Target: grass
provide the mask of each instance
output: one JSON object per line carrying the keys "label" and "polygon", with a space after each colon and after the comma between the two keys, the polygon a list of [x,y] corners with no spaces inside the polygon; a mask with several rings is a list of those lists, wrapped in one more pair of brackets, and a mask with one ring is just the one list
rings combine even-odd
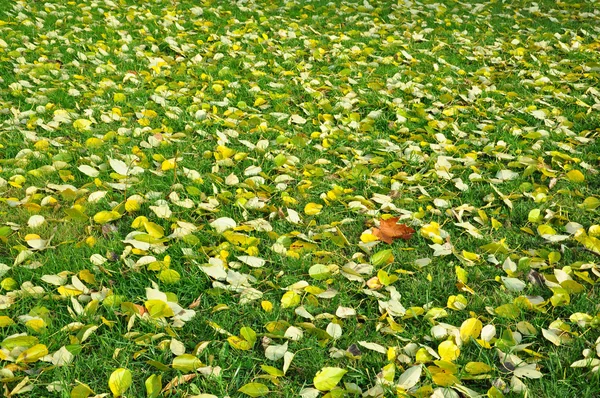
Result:
{"label": "grass", "polygon": [[[600,382],[594,367],[570,367],[586,355],[596,358],[598,327],[598,186],[598,18],[592,1],[392,2],[350,2],[346,1],[152,2],[8,2],[0,0],[0,265],[0,380],[7,395],[81,397],[110,395],[131,397],[344,396],[457,396],[595,396]],[[410,239],[365,244],[382,219],[397,217],[416,231]],[[269,360],[266,347],[287,343],[288,359]],[[494,325],[496,333],[486,344],[478,326]],[[132,381],[113,382],[118,368],[128,369]],[[421,376],[406,383],[407,369],[422,365]],[[167,293],[168,301],[147,297],[149,287]],[[151,375],[161,375],[160,389],[146,389]],[[193,318],[168,313],[175,302]],[[249,266],[244,255],[266,260],[260,267]],[[489,366],[480,374],[468,373],[477,361]],[[202,364],[182,368],[178,363],[196,357]],[[446,243],[450,250],[440,255],[433,243]],[[328,266],[330,271],[314,276],[317,264]],[[534,270],[542,276],[541,286],[528,276]],[[344,377],[319,380],[333,370]],[[495,249],[484,246],[503,241],[506,246]],[[314,203],[323,206],[315,215],[309,209]],[[385,274],[399,277],[386,286]],[[52,240],[38,248],[35,238]],[[352,308],[357,314],[345,316],[342,308]],[[116,159],[128,167],[120,175]],[[570,222],[582,225],[573,235]],[[388,261],[377,261],[389,248]],[[351,267],[365,272],[352,277]],[[502,352],[514,356],[502,363]],[[464,299],[465,308],[451,305]]]}

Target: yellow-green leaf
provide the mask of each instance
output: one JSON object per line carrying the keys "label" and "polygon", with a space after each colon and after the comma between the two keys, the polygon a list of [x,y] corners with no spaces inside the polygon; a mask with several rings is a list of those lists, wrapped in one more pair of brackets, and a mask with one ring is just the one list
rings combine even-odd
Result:
{"label": "yellow-green leaf", "polygon": [[377,274],[377,277],[382,285],[387,286],[391,285],[399,279],[398,276],[394,275],[390,275],[384,270],[379,270]]}
{"label": "yellow-green leaf", "polygon": [[132,382],[132,376],[131,372],[127,369],[123,368],[118,368],[111,374],[108,383],[110,389],[114,397],[119,397],[123,395],[127,389],[131,386]]}
{"label": "yellow-green leaf", "polygon": [[155,398],[159,396],[162,389],[162,376],[159,374],[153,374],[146,379],[145,384],[146,391],[147,395],[147,398]]}
{"label": "yellow-green leaf", "polygon": [[93,391],[88,385],[81,383],[76,386],[71,390],[70,394],[70,398],[86,398],[90,396],[90,395],[94,393]]}
{"label": "yellow-green leaf", "polygon": [[475,375],[487,373],[491,371],[492,369],[490,366],[485,363],[481,362],[470,362],[466,364],[465,369],[466,372],[472,375]]}
{"label": "yellow-green leaf", "polygon": [[292,290],[290,290],[283,295],[281,299],[281,307],[284,308],[297,307],[300,303],[300,299],[301,299],[299,294]]}
{"label": "yellow-green leaf", "polygon": [[242,337],[252,345],[256,342],[257,337],[256,333],[252,328],[248,327],[242,327],[240,330],[240,336]]}
{"label": "yellow-green leaf", "polygon": [[252,383],[248,383],[241,387],[238,391],[242,393],[251,397],[260,397],[265,395],[269,393],[269,390],[267,386],[261,383],[258,383],[254,382]]}
{"label": "yellow-green leaf", "polygon": [[181,277],[179,273],[176,271],[172,269],[164,269],[159,273],[158,278],[163,282],[167,284],[174,284],[180,281]]}
{"label": "yellow-green leaf", "polygon": [[147,300],[144,304],[149,313],[151,317],[155,318],[162,317],[169,317],[174,316],[173,310],[170,308],[166,302],[159,300]]}
{"label": "yellow-green leaf", "polygon": [[194,371],[203,365],[199,358],[193,355],[189,354],[183,354],[178,356],[173,360],[172,367],[183,372],[190,372]]}
{"label": "yellow-green leaf", "polygon": [[371,257],[371,263],[375,266],[383,266],[390,263],[394,260],[394,256],[393,255],[392,250],[388,249],[387,250],[383,250],[376,253]]}
{"label": "yellow-green leaf", "polygon": [[519,309],[515,304],[510,303],[499,306],[495,309],[495,313],[499,316],[506,318],[512,319],[516,319],[520,314],[520,310]]}
{"label": "yellow-green leaf", "polygon": [[265,365],[261,365],[261,369],[270,375],[277,377],[281,377],[284,376],[284,372],[283,371],[272,366]]}
{"label": "yellow-green leaf", "polygon": [[164,229],[159,225],[153,222],[152,222],[146,221],[148,222],[143,222],[143,225],[149,235],[157,239],[163,238],[164,234]]}
{"label": "yellow-green leaf", "polygon": [[339,383],[342,378],[347,372],[347,370],[341,368],[333,367],[325,367],[318,371],[313,380],[314,385],[318,390],[323,391],[328,391],[332,389]]}

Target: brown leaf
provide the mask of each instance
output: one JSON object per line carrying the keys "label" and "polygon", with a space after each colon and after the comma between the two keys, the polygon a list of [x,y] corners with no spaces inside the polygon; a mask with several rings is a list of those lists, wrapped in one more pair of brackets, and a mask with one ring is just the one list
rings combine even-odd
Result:
{"label": "brown leaf", "polygon": [[201,297],[203,296],[199,296],[198,298],[191,303],[188,307],[189,309],[193,309],[199,306],[201,301]]}
{"label": "brown leaf", "polygon": [[347,348],[347,352],[351,354],[352,356],[357,357],[361,356],[362,354],[362,353],[356,344],[352,344]]}
{"label": "brown leaf", "polygon": [[184,384],[195,378],[198,374],[186,374],[188,375],[177,376],[172,379],[163,389],[161,392],[163,394],[182,384]]}
{"label": "brown leaf", "polygon": [[396,239],[401,238],[405,240],[409,240],[415,232],[414,229],[404,224],[397,224],[399,217],[393,217],[386,220],[380,219],[380,227],[372,229],[374,235],[384,242],[390,244]]}
{"label": "brown leaf", "polygon": [[543,275],[536,271],[532,269],[531,269],[527,275],[528,280],[533,284],[535,285],[536,284],[540,286],[544,286],[545,284]]}

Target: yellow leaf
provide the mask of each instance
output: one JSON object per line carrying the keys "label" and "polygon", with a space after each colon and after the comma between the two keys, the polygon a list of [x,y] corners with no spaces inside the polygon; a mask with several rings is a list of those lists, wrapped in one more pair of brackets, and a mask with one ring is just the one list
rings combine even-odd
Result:
{"label": "yellow leaf", "polygon": [[28,321],[25,323],[26,327],[30,328],[35,331],[39,332],[47,326],[44,320],[43,319],[35,318],[37,319],[32,319]]}
{"label": "yellow leaf", "polygon": [[114,397],[118,397],[122,396],[127,389],[131,386],[132,382],[132,376],[131,372],[127,369],[123,368],[117,368],[111,375],[108,382],[109,387],[112,392]]}
{"label": "yellow leaf", "polygon": [[148,222],[148,219],[144,216],[139,216],[132,222],[131,227],[137,229],[138,229],[144,226],[144,224]]}
{"label": "yellow leaf", "polygon": [[169,160],[164,160],[161,165],[161,169],[164,171],[171,170],[175,168],[175,159],[167,159]]}
{"label": "yellow leaf", "polygon": [[0,288],[1,288],[7,291],[11,291],[17,289],[18,285],[17,281],[12,278],[4,278],[0,283]]}
{"label": "yellow leaf", "polygon": [[577,207],[583,208],[587,210],[594,210],[600,206],[600,199],[593,197],[588,197]]}
{"label": "yellow leaf", "polygon": [[251,347],[256,341],[257,336],[256,333],[252,328],[248,327],[242,327],[240,330],[240,336],[250,343]]}
{"label": "yellow leaf", "polygon": [[365,243],[374,242],[379,240],[379,238],[371,233],[369,232],[372,230],[369,230],[361,234],[360,238],[361,242]]}
{"label": "yellow leaf", "polygon": [[131,213],[139,210],[141,207],[140,203],[138,201],[130,199],[128,199],[125,203],[125,207],[126,211]]}
{"label": "yellow leaf", "polygon": [[570,170],[566,175],[567,178],[572,182],[580,183],[585,181],[585,176],[578,170]]}
{"label": "yellow leaf", "polygon": [[501,239],[500,241],[496,242],[495,242],[481,246],[480,248],[487,253],[494,254],[500,253],[502,254],[506,254],[509,252],[509,248],[507,244],[505,243],[505,239]]}
{"label": "yellow leaf", "polygon": [[10,317],[6,316],[0,316],[0,327],[6,327],[14,324],[14,322]]}
{"label": "yellow leaf", "polygon": [[392,250],[388,249],[387,250],[383,250],[376,253],[372,256],[370,262],[375,266],[380,267],[393,262],[394,260],[394,256]]}
{"label": "yellow leaf", "polygon": [[455,269],[456,274],[458,281],[463,282],[461,283],[467,284],[468,282],[468,272],[463,268],[459,266],[456,266]]}
{"label": "yellow leaf", "polygon": [[101,147],[104,143],[105,142],[96,137],[90,137],[92,138],[88,138],[85,142],[85,146],[89,148],[97,148]]}
{"label": "yellow leaf", "polygon": [[453,361],[458,358],[460,354],[460,350],[454,342],[448,340],[441,343],[438,347],[438,352],[443,361]]}
{"label": "yellow leaf", "polygon": [[323,207],[324,206],[319,204],[313,203],[311,202],[306,205],[304,209],[305,214],[310,215],[316,215],[320,213]]}
{"label": "yellow leaf", "polygon": [[478,254],[470,252],[463,250],[462,253],[463,257],[468,260],[471,261],[477,261],[481,258],[480,257]]}
{"label": "yellow leaf", "polygon": [[502,227],[503,225],[503,224],[494,218],[491,219],[492,227],[492,228],[496,230]]}
{"label": "yellow leaf", "polygon": [[462,324],[460,328],[460,337],[463,342],[468,342],[471,338],[475,339],[478,338],[483,326],[481,321],[475,318],[466,319]]}
{"label": "yellow leaf", "polygon": [[443,372],[439,372],[435,373],[432,373],[432,379],[434,383],[440,386],[444,387],[451,386],[458,383],[459,379],[454,375],[449,373]]}
{"label": "yellow leaf", "polygon": [[26,350],[19,355],[15,361],[16,364],[23,362],[26,363],[31,363],[35,362],[48,354],[48,350],[46,346],[42,344],[37,344]]}
{"label": "yellow leaf", "polygon": [[394,363],[389,363],[389,364],[383,367],[381,371],[382,377],[385,380],[389,382],[393,382],[395,376],[395,372],[396,368]]}
{"label": "yellow leaf", "polygon": [[290,290],[283,295],[281,299],[281,307],[284,308],[297,307],[300,303],[300,296],[294,291]]}
{"label": "yellow leaf", "polygon": [[247,340],[241,337],[237,336],[229,336],[227,340],[232,347],[241,350],[246,351],[251,349],[253,344]]}
{"label": "yellow leaf", "polygon": [[265,312],[271,312],[273,309],[273,305],[270,301],[264,300],[265,301],[261,301],[261,306]]}
{"label": "yellow leaf", "polygon": [[90,120],[86,119],[78,119],[73,122],[73,128],[74,128],[80,131],[85,131],[90,130],[90,127],[92,123]]}
{"label": "yellow leaf", "polygon": [[77,289],[65,287],[66,286],[60,286],[57,290],[60,295],[64,297],[78,296],[84,292],[82,291]]}
{"label": "yellow leaf", "polygon": [[538,233],[543,236],[544,235],[554,235],[556,234],[556,230],[554,230],[551,226],[546,224],[542,224],[537,227]]}
{"label": "yellow leaf", "polygon": [[313,380],[314,385],[318,390],[323,391],[328,391],[334,388],[339,382],[347,371],[343,369],[335,367],[325,367],[318,371]]}
{"label": "yellow leaf", "polygon": [[101,224],[105,224],[110,222],[121,218],[121,214],[115,211],[102,211],[98,213],[93,217],[93,218],[96,223]]}
{"label": "yellow leaf", "polygon": [[448,308],[450,308],[454,310],[461,310],[465,309],[468,303],[467,299],[461,294],[460,294],[456,296],[452,295],[448,297],[447,304]]}

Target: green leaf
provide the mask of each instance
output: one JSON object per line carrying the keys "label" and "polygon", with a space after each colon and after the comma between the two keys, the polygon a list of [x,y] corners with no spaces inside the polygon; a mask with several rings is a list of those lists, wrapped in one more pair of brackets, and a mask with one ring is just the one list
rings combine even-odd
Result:
{"label": "green leaf", "polygon": [[255,343],[257,338],[256,332],[254,330],[249,327],[242,327],[240,330],[240,336],[244,338],[252,347]]}
{"label": "green leaf", "polygon": [[391,249],[386,249],[388,250],[383,250],[376,253],[371,257],[371,262],[373,265],[379,267],[388,264],[391,260],[392,262],[394,257]]}

